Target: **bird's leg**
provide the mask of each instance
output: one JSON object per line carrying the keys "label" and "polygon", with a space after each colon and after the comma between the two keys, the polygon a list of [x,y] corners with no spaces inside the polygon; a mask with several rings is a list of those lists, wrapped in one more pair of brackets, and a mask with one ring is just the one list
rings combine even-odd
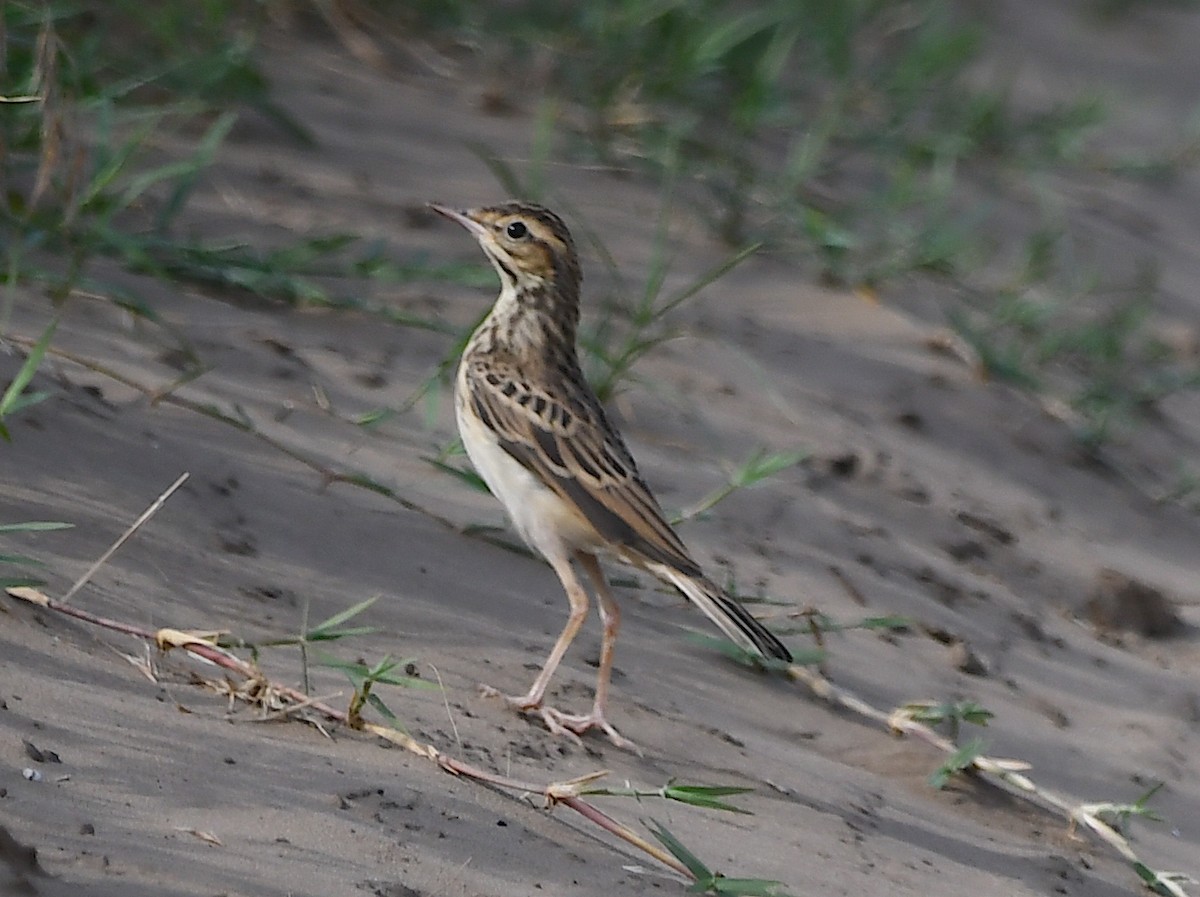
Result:
{"label": "bird's leg", "polygon": [[621,618],[620,609],[610,590],[603,572],[595,555],[580,553],[579,558],[581,565],[595,586],[603,628],[600,658],[593,709],[593,716],[598,720],[603,720],[611,677],[617,636],[619,631]]}
{"label": "bird's leg", "polygon": [[[571,567],[569,559],[565,557],[547,558],[566,592],[570,606],[569,618],[529,691],[524,696],[508,696],[487,685],[481,688],[486,696],[502,696],[510,706],[521,711],[539,710],[542,706],[545,691],[550,680],[567,649],[576,636],[587,615],[589,604],[588,596]],[[562,728],[543,714],[548,726],[559,735]]]}
{"label": "bird's leg", "polygon": [[607,720],[605,714],[616,640],[620,624],[620,610],[610,590],[603,572],[595,555],[579,552],[576,557],[594,585],[598,599],[603,628],[599,667],[592,711],[586,715],[567,715],[551,708],[543,708],[543,716],[549,715],[553,717],[553,725],[548,717],[547,722],[553,730],[555,724],[577,735],[593,728],[601,728],[616,747],[642,753],[636,744],[620,735]]}

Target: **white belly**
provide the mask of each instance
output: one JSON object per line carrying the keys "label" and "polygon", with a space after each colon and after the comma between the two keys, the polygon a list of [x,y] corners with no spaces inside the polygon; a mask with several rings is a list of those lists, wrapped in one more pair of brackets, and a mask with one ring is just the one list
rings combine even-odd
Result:
{"label": "white belly", "polygon": [[568,559],[576,549],[594,550],[603,547],[597,534],[578,512],[505,451],[499,444],[495,434],[464,408],[461,390],[455,403],[458,428],[465,449],[474,467],[491,491],[504,506],[515,527],[527,545],[547,558],[556,557]]}

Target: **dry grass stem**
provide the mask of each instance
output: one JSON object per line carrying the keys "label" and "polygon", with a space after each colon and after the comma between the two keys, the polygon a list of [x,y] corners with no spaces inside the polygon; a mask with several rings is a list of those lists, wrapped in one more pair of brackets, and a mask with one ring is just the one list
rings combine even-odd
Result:
{"label": "dry grass stem", "polygon": [[428,664],[436,679],[442,696],[447,718],[449,722],[455,739],[455,743],[461,751],[462,744],[458,729],[449,702],[447,692],[439,672],[437,668],[433,663]]}
{"label": "dry grass stem", "polygon": [[59,601],[66,604],[115,553],[142,526],[150,519],[188,478],[189,474],[184,472],[164,491],[88,569],[68,590]]}
{"label": "dry grass stem", "polygon": [[[1009,793],[1064,815],[1072,831],[1079,825],[1085,827],[1131,865],[1151,890],[1169,897],[1189,897],[1181,883],[1186,876],[1152,870],[1139,858],[1127,839],[1098,815],[1095,808],[1102,805],[1088,804],[1042,787],[1022,773],[1032,767],[1026,761],[980,756],[973,757],[966,770]],[[805,685],[814,694],[831,705],[849,710],[880,725],[895,735],[915,737],[949,756],[955,754],[960,746],[913,717],[911,707],[905,706],[888,713],[836,686],[818,672],[810,668],[794,664],[787,669],[788,677]]]}
{"label": "dry grass stem", "polygon": [[[327,719],[375,735],[424,759],[432,761],[449,773],[517,792],[542,795],[548,807],[563,804],[621,839],[645,852],[675,871],[692,879],[686,868],[666,852],[580,798],[577,789],[607,773],[595,773],[570,781],[544,785],[516,780],[481,769],[442,752],[432,745],[420,741],[397,729],[361,720],[354,726],[347,713],[289,687],[272,682],[255,667],[214,644],[217,633],[190,631],[167,628],[154,631],[102,617],[62,603],[36,590],[22,587],[6,590],[14,597],[113,631],[135,636],[157,644],[163,651],[176,648],[242,676],[240,683],[227,680],[216,688],[230,699],[259,706],[281,702],[274,713],[293,713],[300,709],[315,710]],[[200,680],[210,687],[215,685],[210,680]]]}

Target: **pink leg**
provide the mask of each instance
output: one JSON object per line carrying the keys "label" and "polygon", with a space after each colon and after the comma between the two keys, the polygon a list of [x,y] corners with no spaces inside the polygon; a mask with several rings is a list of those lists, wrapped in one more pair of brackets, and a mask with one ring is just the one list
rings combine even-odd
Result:
{"label": "pink leg", "polygon": [[603,629],[599,668],[592,711],[587,715],[568,715],[549,708],[543,712],[552,714],[558,726],[578,735],[592,728],[600,728],[617,747],[642,753],[636,744],[620,735],[607,720],[605,714],[614,656],[615,644],[620,624],[620,610],[611,592],[595,555],[579,552],[576,556],[585,571],[594,584],[599,603]]}
{"label": "pink leg", "polygon": [[[509,705],[521,711],[541,710],[545,691],[551,678],[569,646],[576,636],[587,615],[589,604],[588,596],[566,558],[550,559],[551,565],[565,590],[570,604],[570,616],[537,677],[528,692],[523,696],[503,696]],[[502,696],[496,689],[483,685],[483,693],[489,696]],[[553,732],[557,727],[548,718],[547,723]]]}
{"label": "pink leg", "polygon": [[484,695],[503,697],[509,705],[522,712],[537,711],[553,734],[568,736],[580,743],[579,736],[593,727],[601,729],[617,747],[642,753],[635,744],[622,736],[604,718],[615,644],[620,621],[620,613],[595,556],[579,552],[576,557],[595,585],[600,607],[603,629],[600,663],[592,712],[587,715],[572,715],[543,705],[545,691],[562,658],[584,622],[589,606],[588,596],[567,558],[551,559],[551,564],[566,592],[570,605],[570,616],[537,677],[528,692],[521,696],[503,695],[491,686],[482,686]]}

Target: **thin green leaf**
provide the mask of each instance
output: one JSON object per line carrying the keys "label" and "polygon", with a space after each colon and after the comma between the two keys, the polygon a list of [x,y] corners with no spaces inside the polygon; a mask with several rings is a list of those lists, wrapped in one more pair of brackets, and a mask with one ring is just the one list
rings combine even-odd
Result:
{"label": "thin green leaf", "polygon": [[37,559],[22,555],[12,555],[0,554],[0,564],[8,564],[28,566],[45,567],[45,563]]}
{"label": "thin green leaf", "polygon": [[752,793],[754,789],[749,787],[737,786],[712,786],[690,785],[677,785],[673,783],[666,787],[669,792],[677,793],[700,794],[714,796],[728,796],[738,794]]}
{"label": "thin green leaf", "polygon": [[747,811],[719,799],[724,796],[747,793],[754,789],[734,786],[677,785],[673,781],[659,789],[617,788],[603,787],[584,790],[583,794],[603,796],[632,797],[640,800],[644,798],[656,798],[672,800],[699,807],[752,815]]}
{"label": "thin green leaf", "polygon": [[914,720],[935,724],[947,721],[963,721],[984,727],[994,716],[992,712],[973,701],[928,703],[916,702],[904,705]]}
{"label": "thin green leaf", "polygon": [[[321,666],[342,671],[357,688],[366,681],[409,688],[428,689],[436,689],[438,684],[415,677],[390,675],[389,670],[406,661],[389,661],[370,667],[362,663],[344,661],[322,654],[317,663]],[[386,665],[386,669],[382,670],[377,669],[382,665]]]}
{"label": "thin green leaf", "polygon": [[650,823],[644,823],[652,834],[664,847],[668,851],[686,867],[698,882],[707,882],[712,880],[713,874],[699,859],[678,841],[668,830],[651,817]]}
{"label": "thin green leaf", "polygon": [[760,449],[744,462],[731,478],[732,485],[740,488],[749,486],[802,462],[809,454],[805,451],[768,453]]}
{"label": "thin green leaf", "polygon": [[18,397],[10,404],[6,410],[6,414],[11,416],[48,398],[51,394],[46,391],[38,391],[34,392],[27,392]]}
{"label": "thin green leaf", "polygon": [[74,524],[62,522],[36,521],[31,521],[19,523],[0,524],[0,533],[7,532],[37,532],[52,531],[73,528]]}
{"label": "thin green leaf", "polygon": [[929,776],[928,780],[930,785],[939,790],[943,788],[954,775],[973,766],[975,760],[983,753],[984,743],[981,738],[975,737],[962,746]]}
{"label": "thin green leaf", "polygon": [[490,494],[490,490],[485,481],[474,471],[466,468],[448,464],[436,458],[426,457],[423,459],[443,472],[449,474],[467,485],[476,491],[486,494]]}
{"label": "thin green leaf", "polygon": [[[689,640],[718,652],[745,666],[759,670],[785,672],[791,664],[778,658],[766,658],[741,647],[725,638],[704,633],[688,633]],[[793,650],[793,664],[809,666],[821,664],[826,658],[826,653],[818,648],[805,650]]]}
{"label": "thin green leaf", "polygon": [[721,800],[722,796],[749,793],[754,789],[728,786],[690,786],[668,785],[664,790],[664,794],[669,798],[683,803],[703,808],[719,810],[752,816],[750,811]]}
{"label": "thin green leaf", "polygon": [[[728,878],[718,875],[708,883],[703,892],[715,894],[719,897],[788,897],[787,893],[782,890],[784,886],[782,882],[772,880],[756,879]],[[690,890],[699,890],[699,882]]]}
{"label": "thin green leaf", "polygon": [[339,481],[358,486],[386,497],[393,498],[395,494],[394,490],[387,486],[374,480],[368,475],[361,472],[354,472],[346,474],[339,475]]}
{"label": "thin green leaf", "polygon": [[192,157],[190,170],[184,171],[179,178],[169,198],[157,215],[156,226],[160,232],[166,230],[186,203],[198,180],[199,174],[211,164],[218,148],[238,118],[237,113],[228,111],[218,117],[205,134]]}
{"label": "thin green leaf", "polygon": [[[158,122],[151,120],[138,129],[117,151],[106,158],[100,156],[102,162],[79,199],[79,208],[88,209],[99,200],[104,192],[114,181],[155,128]],[[111,103],[106,103],[99,106],[102,125],[105,120],[109,120],[107,127],[111,128]],[[108,145],[105,139],[101,139],[98,146],[103,147]],[[110,137],[111,133],[103,136]]]}
{"label": "thin green leaf", "polygon": [[308,630],[306,634],[309,638],[319,637],[322,633],[334,629],[343,623],[365,611],[378,601],[380,596],[377,595],[353,605],[348,608],[329,617]]}
{"label": "thin green leaf", "polygon": [[376,693],[372,692],[367,695],[366,700],[369,704],[395,727],[404,732],[403,728],[399,726],[397,717]]}
{"label": "thin green leaf", "polygon": [[659,316],[663,315],[689,299],[739,265],[760,249],[763,244],[761,242],[748,245],[716,266],[703,274],[695,281],[670,299],[657,310]]}
{"label": "thin green leaf", "polygon": [[12,413],[14,405],[32,379],[41,363],[56,329],[58,325],[58,318],[54,318],[46,328],[32,349],[11,383],[0,398],[0,419]]}
{"label": "thin green leaf", "polygon": [[360,626],[343,628],[325,629],[309,632],[303,640],[309,642],[332,641],[348,638],[373,634],[380,631],[379,627],[371,626]]}
{"label": "thin green leaf", "polygon": [[36,578],[26,577],[20,577],[8,578],[0,577],[0,590],[11,588],[26,587],[37,587],[45,585],[45,581]]}
{"label": "thin green leaf", "polygon": [[350,418],[352,423],[365,429],[371,429],[380,425],[392,417],[396,415],[397,411],[387,408],[377,408]]}
{"label": "thin green leaf", "polygon": [[[814,618],[816,626],[820,631],[829,633],[860,629],[865,630],[878,630],[901,631],[912,629],[914,623],[910,619],[898,616],[865,617],[859,620],[845,621],[838,621],[824,614],[815,614]],[[806,614],[806,619],[810,616]]]}

